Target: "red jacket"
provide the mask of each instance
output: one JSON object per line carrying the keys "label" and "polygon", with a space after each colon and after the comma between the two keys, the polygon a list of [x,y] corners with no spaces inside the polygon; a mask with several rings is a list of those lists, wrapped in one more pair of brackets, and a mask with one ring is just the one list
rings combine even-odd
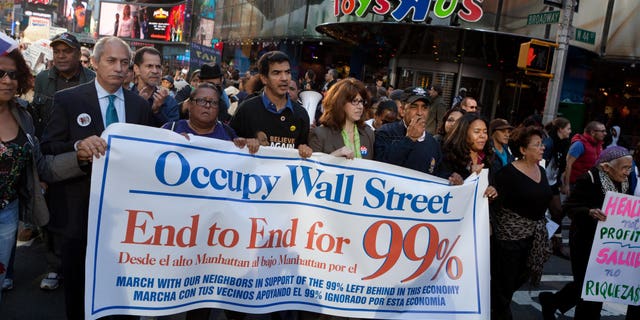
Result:
{"label": "red jacket", "polygon": [[592,136],[587,133],[582,134],[576,134],[571,140],[572,144],[579,140],[583,144],[584,148],[584,153],[579,157],[575,161],[572,166],[572,169],[570,173],[570,184],[574,184],[578,177],[586,172],[594,166],[602,150],[603,141],[596,141]]}

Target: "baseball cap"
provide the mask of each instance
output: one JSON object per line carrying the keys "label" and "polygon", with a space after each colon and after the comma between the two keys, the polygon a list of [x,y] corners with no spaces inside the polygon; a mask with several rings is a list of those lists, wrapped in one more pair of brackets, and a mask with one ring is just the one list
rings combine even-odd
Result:
{"label": "baseball cap", "polygon": [[413,87],[411,88],[405,89],[405,94],[407,97],[405,101],[406,102],[410,104],[415,102],[419,100],[423,100],[428,106],[431,102],[426,90],[422,87]]}
{"label": "baseball cap", "polygon": [[57,43],[63,43],[67,45],[72,48],[79,49],[80,49],[81,46],[76,37],[69,33],[65,32],[55,36],[52,40],[50,44],[51,47]]}

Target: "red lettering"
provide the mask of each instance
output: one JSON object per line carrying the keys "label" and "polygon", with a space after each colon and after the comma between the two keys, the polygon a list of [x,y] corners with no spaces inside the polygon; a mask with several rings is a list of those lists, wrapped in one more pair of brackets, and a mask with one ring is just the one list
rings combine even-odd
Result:
{"label": "red lettering", "polygon": [[346,15],[350,15],[355,9],[355,0],[342,0],[342,4],[341,7],[342,13]]}
{"label": "red lettering", "polygon": [[146,219],[142,224],[138,225],[136,224],[137,218],[139,213],[143,213],[149,216],[153,221],[153,214],[151,211],[131,210],[127,210],[128,214],[128,219],[125,236],[125,240],[121,243],[138,244],[151,244],[153,237],[150,238],[143,242],[135,242],[134,237],[135,229],[140,229],[144,235],[146,228]]}
{"label": "red lettering", "polygon": [[377,14],[383,15],[388,13],[390,10],[391,6],[388,0],[375,0],[376,4],[373,8],[373,11]]}
{"label": "red lettering", "polygon": [[265,245],[261,246],[262,247],[257,246],[256,241],[257,243],[257,235],[259,235],[261,239],[262,238],[264,237],[264,227],[262,227],[258,226],[258,221],[263,221],[266,225],[266,219],[262,218],[250,218],[251,222],[251,228],[250,243],[248,247],[246,248],[258,248],[265,247]]}
{"label": "red lettering", "polygon": [[[178,230],[176,240],[176,244],[180,247],[194,247],[196,244],[196,238],[198,226],[199,219],[199,215],[191,215],[192,220],[192,224],[190,226],[186,226]],[[186,237],[189,239],[185,242]],[[172,245],[171,243],[166,245]]]}
{"label": "red lettering", "polygon": [[604,264],[608,257],[609,248],[602,248],[598,253],[596,260],[597,263],[600,264]]}
{"label": "red lettering", "polygon": [[483,14],[483,10],[477,2],[482,3],[484,0],[462,0],[463,9],[458,12],[458,16],[462,19],[468,22],[476,22],[482,18]]}
{"label": "red lettering", "polygon": [[610,197],[605,208],[605,214],[608,215],[614,215],[615,213],[615,209],[618,202],[619,197]]}

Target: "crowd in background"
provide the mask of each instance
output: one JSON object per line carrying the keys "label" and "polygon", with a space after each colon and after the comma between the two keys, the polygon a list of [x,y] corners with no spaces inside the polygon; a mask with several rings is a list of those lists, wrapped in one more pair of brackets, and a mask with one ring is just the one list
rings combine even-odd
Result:
{"label": "crowd in background", "polygon": [[[574,281],[556,294],[543,292],[540,297],[544,319],[555,319],[556,311],[565,312],[576,305],[576,319],[598,319],[602,304],[581,300],[580,293],[596,222],[607,218],[600,212],[605,190],[640,195],[638,176],[639,147],[633,156],[622,141],[619,127],[606,128],[601,122],[589,122],[582,133],[571,135],[571,122],[560,116],[544,126],[536,115],[515,126],[504,119],[487,119],[480,114],[477,101],[462,88],[451,105],[445,104],[442,88],[436,85],[398,89],[385,85],[382,78],[369,86],[355,78],[344,78],[334,69],[327,70],[323,81],[310,69],[297,81],[293,79],[289,57],[280,51],[265,52],[254,68],[242,76],[231,65],[204,64],[197,70],[165,70],[160,52],[150,46],[132,52],[127,44],[114,36],[100,39],[92,52],[81,46],[72,34],[64,33],[52,39],[53,66],[32,77],[18,48],[0,57],[0,205],[0,280],[5,291],[13,288],[12,271],[19,216],[27,224],[20,238],[29,238],[40,232],[47,243],[47,269],[40,285],[43,290],[57,290],[63,278],[68,319],[84,318],[84,267],[91,159],[104,155],[107,145],[99,136],[110,123],[123,122],[159,127],[185,135],[190,134],[231,141],[255,154],[263,146],[297,149],[301,157],[309,157],[316,151],[350,159],[369,159],[389,163],[444,178],[454,185],[484,169],[489,169],[490,185],[482,194],[490,200],[491,234],[491,319],[512,319],[510,307],[514,292],[527,282],[538,284],[546,261],[552,253],[571,259]],[[548,241],[546,211],[552,220],[561,225],[566,214],[571,218],[570,252],[563,248],[560,230]],[[317,314],[290,311],[258,316],[252,318],[315,319]],[[197,309],[187,313],[186,319],[209,319],[222,310]],[[626,319],[639,319],[637,307],[630,307]],[[248,315],[227,312],[228,319],[244,318]]]}

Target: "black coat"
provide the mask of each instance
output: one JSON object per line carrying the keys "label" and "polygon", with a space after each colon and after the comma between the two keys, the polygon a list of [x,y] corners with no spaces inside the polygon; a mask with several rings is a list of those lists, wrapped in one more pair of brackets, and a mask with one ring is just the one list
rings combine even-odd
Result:
{"label": "black coat", "polygon": [[[85,84],[58,92],[55,96],[50,120],[44,132],[41,147],[43,154],[56,155],[74,151],[74,143],[93,135],[100,136],[104,130],[104,125],[94,80]],[[59,232],[70,238],[85,238],[87,233],[88,210],[91,178],[89,174],[49,185],[48,194],[50,217],[49,229],[55,232]],[[152,112],[148,102],[141,97],[127,90],[123,90],[125,101],[125,122],[144,125],[150,125],[152,117]],[[78,116],[82,114],[88,114],[92,120],[88,125],[82,126]],[[90,171],[90,165],[86,165],[86,170]]]}

